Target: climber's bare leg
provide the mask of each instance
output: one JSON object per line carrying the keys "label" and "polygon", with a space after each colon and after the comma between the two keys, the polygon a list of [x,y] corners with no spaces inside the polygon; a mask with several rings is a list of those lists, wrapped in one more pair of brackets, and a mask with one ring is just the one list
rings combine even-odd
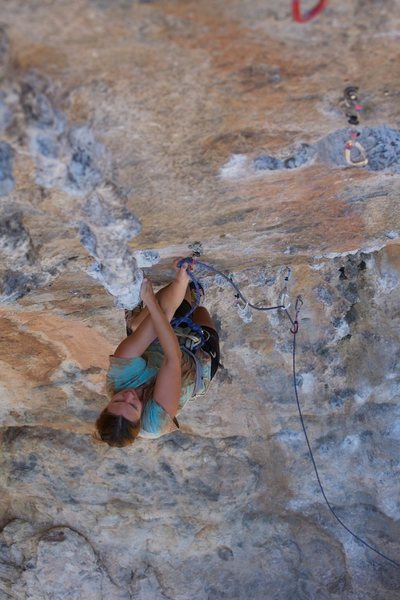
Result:
{"label": "climber's bare leg", "polygon": [[[176,301],[176,297],[179,296],[179,289],[177,290],[175,285],[172,285],[176,282],[170,282],[169,284],[157,292],[156,295],[160,307],[167,316],[169,320],[172,320],[175,311]],[[149,312],[146,306],[129,322],[129,319],[127,323],[133,334],[142,322],[149,316]],[[186,296],[188,290],[186,290],[185,295]]]}
{"label": "climber's bare leg", "polygon": [[[139,313],[133,315],[132,319],[127,321],[127,326],[131,329],[132,333],[136,330],[139,326],[149,314],[147,307],[143,307]],[[161,300],[165,289],[170,286],[172,282],[169,283],[169,284],[157,292],[156,296],[161,307]]]}
{"label": "climber's bare leg", "polygon": [[[196,308],[192,315],[192,320],[201,326],[206,326],[210,327],[216,331],[216,326],[210,315],[208,311],[205,307],[201,306]],[[191,306],[193,303],[192,292],[188,286],[186,291],[185,298]]]}
{"label": "climber's bare leg", "polygon": [[208,311],[205,307],[199,307],[195,309],[195,310],[192,316],[193,321],[201,326],[206,326],[211,328],[217,331],[216,325]]}
{"label": "climber's bare leg", "polygon": [[[180,280],[179,273],[180,269],[176,264],[182,259],[176,259],[174,262],[174,267],[176,274],[176,279],[168,284],[156,293],[156,297],[161,308],[166,315],[169,321],[171,321],[174,315],[175,311],[178,307],[183,299],[182,296],[182,280]],[[149,315],[148,307],[144,307],[139,313],[135,315],[129,323],[129,319],[127,323],[133,334],[140,325]],[[184,298],[189,298],[189,302],[191,305],[190,291],[186,283]]]}

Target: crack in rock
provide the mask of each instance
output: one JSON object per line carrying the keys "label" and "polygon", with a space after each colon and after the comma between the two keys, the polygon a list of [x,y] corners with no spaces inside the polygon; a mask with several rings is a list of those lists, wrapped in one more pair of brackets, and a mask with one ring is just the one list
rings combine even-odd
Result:
{"label": "crack in rock", "polygon": [[[61,600],[67,597],[91,599],[95,600],[109,597],[121,599],[126,596],[112,581],[95,550],[87,538],[72,528],[63,525],[50,527],[44,530],[38,531],[36,526],[18,519],[14,520],[7,524],[0,535],[0,590],[22,600],[50,597],[56,600]],[[71,572],[75,575],[72,579]]]}
{"label": "crack in rock", "polygon": [[6,214],[0,218],[0,255],[3,265],[8,260],[14,267],[18,266],[22,267],[33,262],[35,254],[31,237],[28,231],[23,224],[22,212],[15,212],[8,215]]}

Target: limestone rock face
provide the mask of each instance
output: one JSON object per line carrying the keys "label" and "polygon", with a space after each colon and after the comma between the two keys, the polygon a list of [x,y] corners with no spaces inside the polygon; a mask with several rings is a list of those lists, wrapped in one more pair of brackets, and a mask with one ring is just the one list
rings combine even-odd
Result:
{"label": "limestone rock face", "polygon": [[[125,334],[123,309],[137,305],[144,270],[158,287],[171,280],[173,258],[198,253],[206,263],[229,275],[251,302],[266,306],[285,305],[294,319],[296,297],[302,297],[296,346],[296,385],[307,431],[325,493],[336,515],[359,537],[400,564],[399,481],[399,377],[400,273],[398,39],[399,0],[332,2],[316,19],[303,26],[292,21],[289,1],[191,1],[75,0],[3,3],[0,20],[0,378],[1,392],[0,597],[22,600],[168,600],[294,600],[400,600],[400,569],[360,543],[334,519],[320,492],[303,434],[293,390],[293,327],[284,311],[250,312],[222,276],[204,268],[200,272],[208,307],[220,331],[223,365],[205,398],[189,403],[180,417],[181,430],[157,440],[140,440],[127,449],[114,449],[92,440],[95,419],[107,400],[104,386],[108,357]],[[359,86],[359,125],[350,125],[343,89]],[[360,143],[369,161],[365,168],[347,163],[345,149],[349,139]],[[350,162],[361,159],[354,146]]]}

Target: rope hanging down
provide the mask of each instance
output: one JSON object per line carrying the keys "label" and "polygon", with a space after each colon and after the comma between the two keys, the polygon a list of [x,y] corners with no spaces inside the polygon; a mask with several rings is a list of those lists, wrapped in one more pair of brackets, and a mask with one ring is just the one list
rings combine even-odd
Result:
{"label": "rope hanging down", "polygon": [[330,511],[341,526],[352,536],[358,541],[377,554],[398,568],[400,568],[400,563],[389,557],[371,545],[352,531],[340,518],[335,511],[328,499],[324,490],[319,474],[311,447],[306,429],[304,420],[299,400],[296,377],[296,336],[298,329],[295,331],[291,331],[293,335],[293,383],[297,407],[301,424],[308,448],[308,451],[311,459],[321,493]]}
{"label": "rope hanging down", "polygon": [[[292,367],[295,398],[302,428],[307,445],[309,454],[315,473],[320,490],[329,510],[340,525],[356,540],[396,567],[400,569],[400,563],[391,558],[371,545],[351,530],[341,519],[337,514],[328,499],[321,481],[319,473],[308,436],[300,404],[297,385],[296,362],[296,336],[299,330],[298,318],[303,302],[301,296],[297,297],[295,305],[295,315],[293,320],[288,311],[289,305],[281,304],[276,306],[266,307],[259,307],[249,302],[229,276],[209,265],[191,257],[184,259],[178,263],[179,268],[185,263],[194,263],[220,276],[230,283],[236,292],[235,297],[240,299],[248,306],[255,310],[264,311],[281,309],[284,310],[292,326],[290,330],[293,336]],[[180,319],[175,319],[171,324],[176,327],[175,321],[183,322],[193,328],[194,323],[189,317],[200,303],[200,284],[198,280],[191,271],[188,271],[190,277],[194,284],[196,293],[196,300],[190,311],[185,316]],[[290,275],[290,269],[288,269],[288,273],[285,279],[284,290],[281,295],[281,299],[288,298],[288,293],[287,288]],[[201,346],[200,342],[197,347]]]}

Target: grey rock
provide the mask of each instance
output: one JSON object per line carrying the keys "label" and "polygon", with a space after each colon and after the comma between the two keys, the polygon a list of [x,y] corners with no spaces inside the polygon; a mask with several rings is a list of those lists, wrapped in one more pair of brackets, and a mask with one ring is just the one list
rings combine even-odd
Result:
{"label": "grey rock", "polygon": [[12,163],[14,155],[14,152],[11,146],[6,142],[0,142],[0,196],[5,196],[9,194],[12,190],[14,186],[13,168]]}
{"label": "grey rock", "polygon": [[103,182],[104,178],[104,174],[101,164],[105,157],[105,150],[103,146],[95,141],[93,134],[87,126],[71,128],[68,136],[68,140],[71,150],[71,158],[67,168],[67,173],[66,188],[79,192],[92,190]]}
{"label": "grey rock", "polygon": [[[0,123],[6,195],[1,196],[0,237],[1,300],[0,337],[0,597],[20,599],[173,600],[400,600],[398,570],[350,535],[333,517],[319,489],[302,430],[292,384],[296,381],[304,421],[325,492],[338,517],[359,536],[396,560],[399,555],[399,312],[400,298],[398,138],[399,96],[394,75],[397,63],[395,1],[354,3],[338,0],[306,26],[292,22],[289,2],[181,3],[86,0],[77,3],[3,1],[1,18],[11,38],[0,37]],[[205,262],[232,276],[252,302],[272,307],[286,292],[292,317],[297,294],[304,298],[296,341],[296,377],[292,375],[293,327],[284,310],[254,313],[252,322],[243,323],[236,313],[234,292],[226,279],[198,270],[206,291],[205,301],[219,329],[224,370],[219,371],[206,396],[188,403],[179,418],[181,429],[157,440],[139,440],[125,449],[110,448],[92,438],[95,418],[107,403],[104,387],[108,358],[125,334],[124,310],[137,304],[144,267],[157,288],[171,281],[173,258],[200,250]],[[357,170],[344,162],[344,145],[351,131],[341,101],[344,76],[360,65],[360,141],[368,151],[369,166]],[[293,275],[285,287],[285,267],[290,267]]]}

